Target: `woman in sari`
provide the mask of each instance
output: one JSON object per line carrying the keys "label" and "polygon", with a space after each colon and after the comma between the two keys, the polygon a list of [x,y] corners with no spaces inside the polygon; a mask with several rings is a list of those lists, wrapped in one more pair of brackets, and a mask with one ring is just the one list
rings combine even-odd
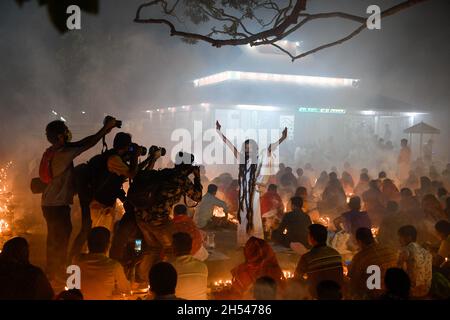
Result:
{"label": "woman in sari", "polygon": [[270,277],[277,282],[278,288],[282,287],[284,276],[273,250],[267,242],[261,239],[254,237],[250,237],[244,248],[244,252],[245,262],[239,265],[231,271],[233,279],[232,282],[232,288],[233,296],[237,298],[249,298],[251,294],[251,290],[256,280],[261,277]]}

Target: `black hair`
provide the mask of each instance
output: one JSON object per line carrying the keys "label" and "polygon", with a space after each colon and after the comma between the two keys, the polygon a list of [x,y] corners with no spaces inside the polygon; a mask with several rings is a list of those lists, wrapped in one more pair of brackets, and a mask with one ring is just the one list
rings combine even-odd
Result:
{"label": "black hair", "polygon": [[74,301],[79,300],[84,300],[84,298],[82,292],[78,289],[68,289],[70,290],[65,290],[61,292],[57,295],[56,300],[70,300]]}
{"label": "black hair", "polygon": [[362,242],[363,244],[368,245],[373,244],[375,241],[372,233],[370,229],[368,228],[358,228],[356,232],[356,239]]}
{"label": "black hair", "polygon": [[255,281],[255,283],[253,289],[253,293],[255,300],[274,300],[276,299],[277,291],[277,285],[276,281],[272,278],[268,276],[264,276],[259,278]]}
{"label": "black hair", "polygon": [[121,149],[126,147],[130,145],[132,141],[132,138],[130,134],[128,133],[122,132],[118,132],[115,136],[113,141],[113,145],[114,149]]}
{"label": "black hair", "polygon": [[169,263],[165,262],[160,262],[153,265],[149,273],[149,283],[151,291],[157,295],[166,295],[175,294],[175,291],[177,283],[177,272],[175,268]]}
{"label": "black hair", "polygon": [[182,215],[187,215],[187,207],[185,205],[181,204],[177,204],[174,208],[173,211],[175,216]]}
{"label": "black hair", "polygon": [[323,245],[327,243],[328,232],[326,227],[320,224],[311,224],[308,228],[310,235],[319,245]]}
{"label": "black hair", "polygon": [[26,239],[22,237],[14,237],[4,243],[1,255],[4,259],[22,263],[29,263],[29,247],[28,243]]}
{"label": "black hair", "polygon": [[208,187],[207,192],[211,194],[215,194],[216,193],[218,189],[217,185],[213,184],[209,184]]}
{"label": "black hair", "polygon": [[318,300],[342,300],[343,296],[341,291],[341,287],[337,282],[330,280],[325,280],[320,282],[319,282],[316,288],[316,291]]}
{"label": "black hair", "polygon": [[271,191],[276,191],[277,189],[277,185],[275,184],[271,184],[268,186],[268,190]]}
{"label": "black hair", "polygon": [[354,196],[350,198],[348,205],[350,209],[355,210],[360,210],[361,208],[361,200],[359,196]]}
{"label": "black hair", "polygon": [[387,176],[386,172],[382,171],[378,173],[380,174],[377,176],[381,179],[383,179],[387,177]]}
{"label": "black hair", "polygon": [[46,129],[46,136],[48,141],[52,144],[56,144],[58,141],[58,135],[63,134],[65,134],[66,130],[68,129],[64,121],[60,120],[56,120],[47,124]]}
{"label": "black hair", "polygon": [[188,233],[182,232],[178,232],[172,235],[173,243],[173,247],[175,255],[179,256],[186,255],[190,254],[192,250],[192,238]]}
{"label": "black hair", "polygon": [[447,238],[450,234],[450,222],[445,220],[439,220],[435,225],[435,229],[440,233],[446,236]]}
{"label": "black hair", "polygon": [[398,233],[398,235],[402,237],[406,237],[411,238],[414,243],[417,239],[417,231],[415,227],[411,225],[407,225],[399,228]]}
{"label": "black hair", "polygon": [[300,208],[300,210],[303,206],[303,200],[302,198],[298,196],[293,196],[295,197],[291,197],[291,199],[290,199],[292,207],[295,208],[293,207]]}
{"label": "black hair", "polygon": [[90,232],[88,238],[88,248],[90,253],[104,253],[107,251],[110,241],[110,232],[107,228],[103,227],[94,227]]}
{"label": "black hair", "polygon": [[404,299],[408,299],[411,287],[411,283],[408,275],[403,269],[399,268],[388,268],[385,274],[384,282],[388,293],[389,293]]}

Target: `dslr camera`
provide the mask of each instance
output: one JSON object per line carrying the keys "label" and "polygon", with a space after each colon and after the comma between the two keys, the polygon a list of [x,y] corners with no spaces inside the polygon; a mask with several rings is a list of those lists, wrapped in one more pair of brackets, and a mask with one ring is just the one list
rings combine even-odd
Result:
{"label": "dslr camera", "polygon": [[139,145],[135,143],[131,143],[131,144],[128,151],[130,152],[128,153],[135,154],[137,151],[139,156],[145,156],[147,153],[147,148],[143,146],[139,146]]}
{"label": "dslr camera", "polygon": [[[114,117],[111,116],[106,116],[103,121],[103,125],[104,125],[110,120]],[[117,120],[116,118],[116,126],[117,128],[121,128],[122,126],[122,122],[121,120]]]}
{"label": "dslr camera", "polygon": [[153,154],[158,151],[159,151],[161,152],[161,156],[165,156],[166,154],[166,149],[163,147],[159,147],[155,145],[152,145],[149,150],[149,154]]}

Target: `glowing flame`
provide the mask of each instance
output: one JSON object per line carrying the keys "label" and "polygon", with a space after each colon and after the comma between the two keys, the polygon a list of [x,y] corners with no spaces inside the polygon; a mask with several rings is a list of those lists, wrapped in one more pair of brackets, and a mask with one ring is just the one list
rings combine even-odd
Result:
{"label": "glowing flame", "polygon": [[0,234],[4,232],[9,231],[9,225],[4,219],[0,219]]}
{"label": "glowing flame", "polygon": [[371,231],[374,238],[376,238],[378,234],[379,230],[379,227],[375,227],[371,228]]}
{"label": "glowing flame", "polygon": [[226,216],[225,211],[224,213],[223,208],[217,207],[215,207],[213,211],[213,216],[220,218],[222,218]]}
{"label": "glowing flame", "polygon": [[320,217],[318,222],[326,227],[328,227],[330,224],[330,218],[327,216],[322,216],[324,217]]}
{"label": "glowing flame", "polygon": [[290,271],[286,270],[283,270],[283,274],[285,279],[290,279],[294,278],[294,273]]}

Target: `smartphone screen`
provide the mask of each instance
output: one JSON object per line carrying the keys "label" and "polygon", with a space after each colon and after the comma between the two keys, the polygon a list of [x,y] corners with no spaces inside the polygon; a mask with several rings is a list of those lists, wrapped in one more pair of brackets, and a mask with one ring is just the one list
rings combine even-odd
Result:
{"label": "smartphone screen", "polygon": [[142,250],[142,240],[140,239],[136,239],[135,242],[135,246],[134,250],[137,252],[141,252]]}

